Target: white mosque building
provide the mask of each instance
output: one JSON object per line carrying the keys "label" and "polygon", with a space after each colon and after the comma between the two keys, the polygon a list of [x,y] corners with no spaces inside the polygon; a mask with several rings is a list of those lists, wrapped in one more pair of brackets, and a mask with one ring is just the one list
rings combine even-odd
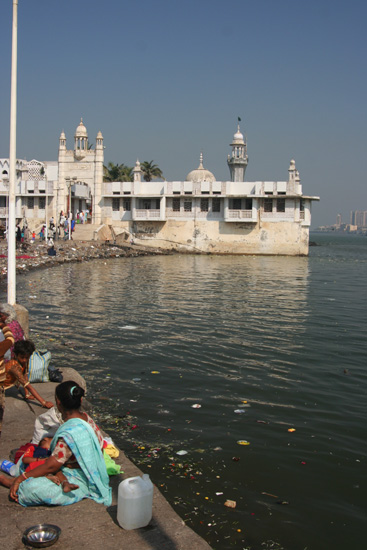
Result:
{"label": "white mosque building", "polygon": [[[26,218],[30,226],[40,224],[53,215],[56,220],[61,210],[68,212],[70,205],[74,216],[77,210],[89,211],[89,222],[94,225],[96,238],[100,235],[121,243],[132,238],[135,242],[150,247],[198,253],[308,255],[311,203],[319,197],[304,195],[294,160],[290,162],[287,181],[245,181],[245,173],[248,162],[247,146],[239,125],[231,143],[231,153],[227,159],[230,175],[229,181],[217,181],[213,173],[204,168],[202,155],[197,169],[190,171],[184,181],[144,181],[139,160],[133,170],[133,182],[103,182],[104,147],[102,133],[98,131],[95,149],[89,148],[87,130],[82,119],[75,132],[73,150],[67,150],[65,132],[60,133],[58,162],[17,161],[17,189],[16,214],[18,218]],[[8,171],[8,159],[0,159],[0,220],[6,218],[6,199]]]}

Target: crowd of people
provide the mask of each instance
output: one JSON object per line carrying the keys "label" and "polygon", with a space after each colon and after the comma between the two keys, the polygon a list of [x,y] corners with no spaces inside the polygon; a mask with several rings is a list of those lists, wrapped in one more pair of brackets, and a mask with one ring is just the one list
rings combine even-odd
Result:
{"label": "crowd of people", "polygon": [[[38,233],[29,229],[27,221],[23,220],[22,224],[17,223],[15,231],[16,231],[16,242],[18,249],[23,245],[31,244],[36,242],[37,236],[40,242],[47,240],[47,244],[50,246],[54,246],[54,240],[61,239],[67,240],[72,239],[76,223],[84,224],[88,222],[89,216],[89,210],[81,211],[77,210],[75,216],[70,212],[61,211],[57,220],[52,216],[49,221],[48,226],[44,223]],[[3,234],[4,238],[7,238],[7,230],[3,228]]]}
{"label": "crowd of people", "polygon": [[0,304],[0,438],[5,402],[5,390],[15,385],[24,387],[26,399],[35,399],[48,411],[37,418],[32,441],[21,455],[16,465],[15,478],[0,473],[0,485],[9,489],[10,498],[23,506],[50,505],[66,505],[78,502],[84,498],[89,498],[107,506],[111,504],[111,488],[102,449],[104,444],[101,432],[90,416],[81,409],[85,390],[74,381],[66,381],[57,385],[55,392],[55,404],[42,398],[28,381],[28,369],[29,359],[35,348],[33,343],[25,338],[23,330],[16,318],[15,309],[7,304]]}

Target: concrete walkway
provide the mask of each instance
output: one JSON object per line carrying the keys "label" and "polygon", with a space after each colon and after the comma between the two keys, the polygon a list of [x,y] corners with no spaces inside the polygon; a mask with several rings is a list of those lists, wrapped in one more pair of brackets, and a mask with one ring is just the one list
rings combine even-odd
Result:
{"label": "concrete walkway", "polygon": [[[24,508],[8,499],[8,489],[0,487],[0,548],[6,550],[18,550],[26,548],[22,542],[22,535],[26,528],[44,522],[58,525],[62,530],[60,539],[52,548],[63,550],[121,550],[210,550],[209,545],[188,527],[174,511],[156,487],[154,488],[153,519],[147,528],[130,531],[126,531],[119,527],[116,517],[117,513],[117,485],[125,478],[143,474],[140,470],[121,453],[116,462],[121,464],[124,474],[110,478],[113,494],[113,504],[108,508],[87,499],[76,504],[64,507],[44,507]],[[0,445],[0,460],[8,459],[10,451],[29,441],[32,437],[35,417],[46,411],[33,401],[29,406],[14,387],[6,392],[6,406]],[[54,402],[55,383],[33,384],[43,398]],[[63,369],[64,380],[72,379],[83,385],[83,379],[72,369]]]}

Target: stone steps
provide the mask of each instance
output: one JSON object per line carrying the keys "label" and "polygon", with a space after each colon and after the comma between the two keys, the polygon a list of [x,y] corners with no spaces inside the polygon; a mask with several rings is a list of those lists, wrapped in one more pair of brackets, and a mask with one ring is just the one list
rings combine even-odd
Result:
{"label": "stone steps", "polygon": [[76,224],[75,229],[73,233],[73,239],[76,240],[83,240],[87,241],[94,240],[94,232],[101,226],[98,224]]}

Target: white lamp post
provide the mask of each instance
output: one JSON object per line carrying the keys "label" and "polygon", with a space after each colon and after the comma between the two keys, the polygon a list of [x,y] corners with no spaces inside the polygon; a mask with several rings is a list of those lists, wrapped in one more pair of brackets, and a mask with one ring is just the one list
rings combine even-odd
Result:
{"label": "white lamp post", "polygon": [[11,80],[10,124],[9,170],[9,201],[8,244],[8,275],[7,279],[8,285],[8,303],[12,305],[16,304],[16,255],[15,251],[16,247],[15,236],[15,192],[16,170],[16,126],[17,104],[17,38],[18,16],[18,0],[13,0],[12,40]]}
{"label": "white lamp post", "polygon": [[48,184],[47,171],[47,167],[44,166],[45,186],[45,196],[46,194],[45,201],[45,222],[46,226],[45,233],[45,239],[47,244],[48,236]]}

